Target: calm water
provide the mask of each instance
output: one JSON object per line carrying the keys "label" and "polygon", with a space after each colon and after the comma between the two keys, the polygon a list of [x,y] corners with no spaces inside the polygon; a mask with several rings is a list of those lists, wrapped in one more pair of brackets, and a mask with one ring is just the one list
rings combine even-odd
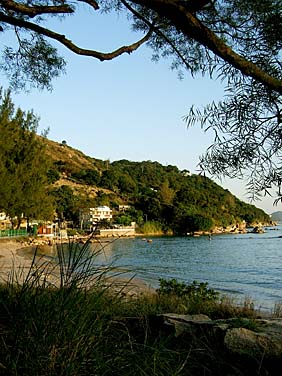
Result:
{"label": "calm water", "polygon": [[239,298],[250,297],[255,301],[256,305],[264,309],[273,308],[275,303],[282,301],[282,237],[282,226],[275,230],[267,228],[265,234],[251,234],[219,235],[213,236],[211,241],[205,236],[195,238],[191,237],[160,237],[152,238],[151,244],[139,238],[119,240],[113,242],[105,247],[104,256],[100,257],[99,262],[115,260],[115,264],[134,271],[137,276],[149,282],[152,286],[157,287],[159,278],[175,278],[182,281],[189,282],[195,280],[208,282],[210,286],[222,292],[235,295]]}
{"label": "calm water", "polygon": [[[215,235],[210,241],[207,236],[197,237],[153,237],[151,242],[144,241],[140,238],[115,240],[106,244],[103,251],[94,261],[100,264],[105,264],[111,262],[115,265],[131,271],[138,277],[144,279],[154,287],[158,287],[158,278],[174,278],[188,283],[195,280],[208,282],[211,287],[223,293],[233,294],[241,300],[248,297],[254,300],[256,306],[262,309],[272,309],[275,303],[282,302],[282,227],[280,226],[275,229],[267,228],[265,234],[253,234]],[[90,251],[97,249],[97,245],[92,243]]]}

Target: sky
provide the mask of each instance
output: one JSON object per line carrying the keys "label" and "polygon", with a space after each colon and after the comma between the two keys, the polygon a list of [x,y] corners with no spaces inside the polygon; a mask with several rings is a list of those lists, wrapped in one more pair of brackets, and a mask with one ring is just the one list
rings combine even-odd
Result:
{"label": "sky", "polygon": [[[130,55],[123,55],[112,61],[101,62],[92,58],[77,56],[58,44],[54,44],[67,61],[66,73],[53,81],[53,92],[33,90],[28,93],[13,93],[12,97],[15,104],[25,110],[33,110],[40,118],[40,130],[49,129],[48,138],[60,142],[64,140],[71,146],[94,158],[113,161],[123,159],[134,161],[150,160],[159,162],[164,165],[176,165],[180,170],[185,169],[198,174],[198,158],[212,142],[212,133],[205,133],[198,124],[188,130],[183,119],[192,105],[201,108],[212,101],[221,100],[224,95],[224,88],[220,82],[198,76],[194,79],[186,72],[183,80],[178,79],[177,72],[170,69],[170,60],[161,60],[157,63],[151,61],[152,51],[144,46]],[[82,47],[95,49],[106,52],[137,40],[139,35],[131,32],[127,20],[115,14],[99,15],[84,5],[76,17],[68,17],[62,23],[53,19],[51,24],[59,33],[63,33]],[[225,179],[221,181],[213,178],[218,184],[227,189],[245,202],[249,202],[244,181]],[[251,203],[270,213],[282,209],[282,205],[273,206],[274,199],[270,197]],[[1,47],[7,43],[12,43],[11,35],[0,41]],[[8,88],[8,81],[1,72],[2,86]]]}

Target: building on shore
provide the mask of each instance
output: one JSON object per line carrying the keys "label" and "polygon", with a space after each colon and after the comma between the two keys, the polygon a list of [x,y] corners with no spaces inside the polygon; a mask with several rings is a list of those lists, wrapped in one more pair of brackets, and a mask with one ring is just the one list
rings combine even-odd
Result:
{"label": "building on shore", "polygon": [[105,220],[110,222],[113,216],[112,215],[112,210],[107,206],[98,206],[100,207],[90,208],[85,208],[80,210],[79,216],[79,220],[81,229],[88,229],[92,230],[98,223]]}

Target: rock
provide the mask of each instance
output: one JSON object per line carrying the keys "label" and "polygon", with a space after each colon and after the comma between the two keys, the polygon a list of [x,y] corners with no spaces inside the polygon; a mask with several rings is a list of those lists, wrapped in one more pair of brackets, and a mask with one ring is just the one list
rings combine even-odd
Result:
{"label": "rock", "polygon": [[228,329],[224,339],[224,343],[227,349],[233,353],[242,354],[240,355],[246,354],[254,357],[261,356],[265,352],[266,348],[266,340],[265,335],[262,335],[245,328],[231,328],[233,329]]}
{"label": "rock", "polygon": [[[253,319],[243,318],[237,319],[215,320],[211,320],[208,316],[200,314],[194,315],[184,315],[170,313],[161,315],[163,321],[163,325],[175,329],[170,329],[170,332],[174,332],[175,337],[184,336],[195,336],[195,338],[202,336],[207,338],[211,338],[230,352],[239,356],[243,355],[251,357],[262,357],[268,359],[281,359],[282,355],[282,319]],[[253,331],[249,327],[254,327]],[[236,326],[241,325],[241,327]]]}
{"label": "rock", "polygon": [[253,228],[252,233],[255,233],[260,234],[265,232],[263,228],[259,226],[257,226]]}
{"label": "rock", "polygon": [[194,314],[190,315],[188,314],[186,315],[182,314],[168,313],[161,315],[165,318],[169,320],[175,320],[187,322],[196,322],[211,321],[211,320],[207,315],[201,314]]}
{"label": "rock", "polygon": [[231,328],[233,329],[228,329],[224,339],[224,343],[227,349],[232,352],[242,355],[248,355],[252,357],[256,357],[277,358],[281,357],[282,353],[282,334],[281,332],[274,335],[269,333],[261,332],[255,332],[251,330],[244,328]]}
{"label": "rock", "polygon": [[189,315],[185,315],[169,313],[163,315],[165,325],[173,325],[175,329],[175,336],[177,337],[183,334],[196,335],[198,331],[207,330],[207,326],[209,326],[213,321],[206,315],[201,314]]}

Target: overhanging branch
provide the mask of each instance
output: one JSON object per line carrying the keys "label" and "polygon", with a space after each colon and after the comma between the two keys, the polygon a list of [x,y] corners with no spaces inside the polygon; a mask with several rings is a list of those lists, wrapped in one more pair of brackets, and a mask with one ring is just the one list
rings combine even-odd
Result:
{"label": "overhanging branch", "polygon": [[[277,93],[282,94],[282,81],[274,76],[270,75],[265,71],[255,64],[238,54],[210,29],[203,24],[197,17],[197,11],[204,11],[205,6],[213,2],[212,0],[121,0],[127,7],[130,11],[131,4],[137,4],[154,11],[160,18],[164,18],[179,31],[182,35],[192,39],[199,43],[229,64],[240,71],[244,75],[252,78]],[[68,4],[62,0],[62,5],[54,6],[34,6],[11,0],[0,0],[0,4],[3,10],[0,14],[0,21],[15,26],[28,29],[35,32],[57,41],[76,54],[97,58],[101,61],[113,59],[125,53],[131,53],[148,40],[153,32],[158,33],[169,43],[178,56],[182,59],[183,63],[187,65],[187,63],[177,47],[161,30],[157,30],[155,26],[151,23],[149,32],[141,39],[133,44],[121,47],[114,51],[107,53],[81,48],[75,44],[64,35],[55,32],[47,28],[42,27],[35,23],[29,22],[21,18],[21,14],[31,18],[43,14],[69,14],[74,12],[74,3],[79,2],[87,4],[95,10],[100,9],[96,0],[78,0]]]}
{"label": "overhanging branch", "polygon": [[47,14],[66,14],[73,13],[74,11],[70,5],[65,4],[58,6],[31,6],[9,0],[1,0],[1,4],[2,8],[7,9],[5,10],[11,11],[24,15],[26,15],[32,18],[38,15]]}
{"label": "overhanging branch", "polygon": [[[221,58],[232,66],[241,71],[245,75],[253,78],[267,87],[281,94],[282,94],[282,81],[270,75],[254,64],[250,61],[244,58],[238,54],[213,32],[202,23],[200,21],[193,12],[187,10],[186,2],[175,0],[131,0],[132,3],[138,4],[154,11],[171,22],[175,27],[188,37],[193,39],[210,50],[216,55]],[[188,2],[192,3],[192,0]]]}
{"label": "overhanging branch", "polygon": [[125,53],[131,53],[137,49],[143,44],[148,41],[153,31],[151,30],[142,38],[138,41],[134,43],[129,45],[123,46],[109,53],[105,53],[89,49],[84,49],[74,44],[71,40],[67,39],[64,35],[57,33],[51,30],[30,22],[10,16],[8,16],[0,12],[0,22],[4,22],[11,25],[18,27],[27,29],[35,32],[57,41],[62,44],[70,50],[75,53],[79,55],[87,56],[95,58],[101,61],[111,60]]}

